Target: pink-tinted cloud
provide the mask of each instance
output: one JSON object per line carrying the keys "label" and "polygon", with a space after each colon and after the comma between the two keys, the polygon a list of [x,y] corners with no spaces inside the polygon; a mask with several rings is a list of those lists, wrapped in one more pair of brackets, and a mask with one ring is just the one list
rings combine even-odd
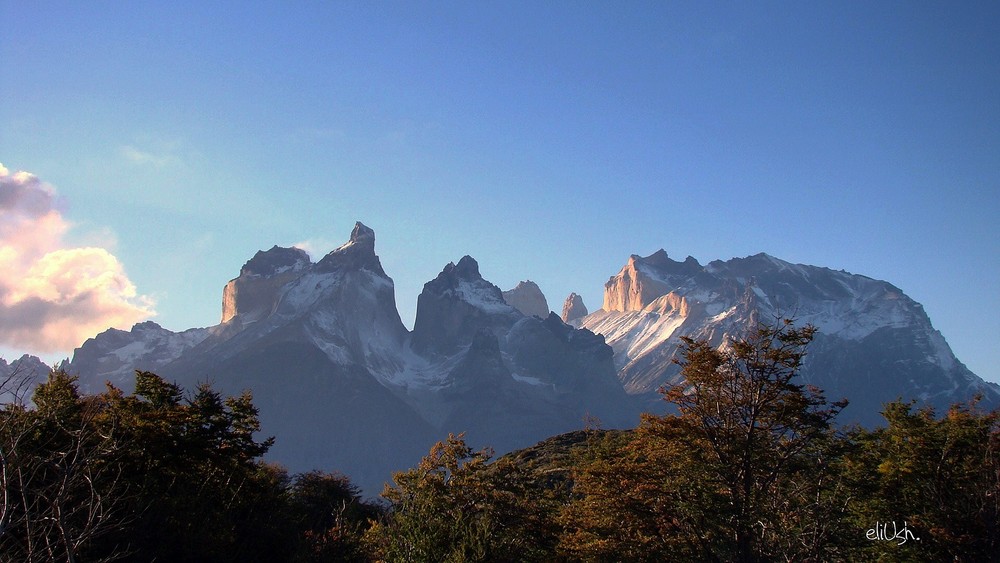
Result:
{"label": "pink-tinted cloud", "polygon": [[86,339],[110,327],[126,328],[155,314],[150,299],[139,295],[117,258],[101,247],[67,248],[61,239],[69,226],[57,207],[58,199],[54,188],[26,171],[11,173],[0,163],[0,343],[35,353],[67,351],[79,345]]}

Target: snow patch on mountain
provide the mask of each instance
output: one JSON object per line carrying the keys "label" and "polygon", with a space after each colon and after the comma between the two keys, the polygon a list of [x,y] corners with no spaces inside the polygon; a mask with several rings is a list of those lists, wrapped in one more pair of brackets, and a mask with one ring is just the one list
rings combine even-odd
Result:
{"label": "snow patch on mountain", "polygon": [[343,275],[340,271],[331,273],[309,273],[302,276],[284,289],[275,313],[285,318],[294,318],[311,312],[324,298],[329,296],[331,290],[341,284],[343,280]]}
{"label": "snow patch on mountain", "polygon": [[955,358],[920,306],[889,283],[824,268],[793,264],[762,254],[701,265],[694,257],[675,262],[662,249],[646,257],[634,255],[605,286],[605,307],[588,315],[578,295],[570,294],[562,317],[508,302],[500,288],[481,277],[477,262],[468,256],[447,265],[420,292],[413,332],[402,326],[395,304],[394,286],[375,253],[375,231],[357,222],[349,240],[314,264],[301,250],[276,247],[257,253],[223,289],[223,323],[177,334],[149,322],[128,331],[108,330],[83,344],[66,367],[80,375],[83,391],[100,392],[106,378],[128,390],[134,369],[148,369],[176,379],[187,387],[211,379],[228,392],[251,388],[258,394],[265,434],[276,434],[295,471],[321,467],[347,471],[370,487],[399,467],[399,452],[421,452],[446,433],[468,431],[470,440],[504,449],[528,444],[553,433],[579,428],[585,413],[597,415],[613,428],[636,424],[638,411],[663,408],[656,389],[680,378],[675,362],[682,336],[706,339],[718,346],[759,322],[790,315],[821,330],[808,354],[806,380],[828,389],[832,399],[848,394],[861,412],[877,413],[882,397],[917,396],[936,401],[967,398],[984,385]]}
{"label": "snow patch on mountain", "polygon": [[130,331],[110,329],[88,340],[74,351],[73,360],[63,362],[59,367],[72,375],[84,374],[90,377],[81,378],[80,387],[82,392],[93,393],[103,391],[105,380],[126,390],[131,389],[135,370],[155,371],[200,345],[215,332],[216,328],[195,328],[178,333],[165,329],[151,320],[133,326]]}
{"label": "snow patch on mountain", "polygon": [[[938,331],[934,330],[922,307],[891,284],[860,275],[813,266],[794,264],[764,254],[711,262],[702,268],[692,257],[682,263],[673,261],[662,251],[644,258],[632,254],[620,272],[606,283],[604,308],[572,323],[603,335],[614,351],[620,380],[631,394],[654,394],[661,385],[675,381],[680,369],[673,362],[680,352],[680,337],[705,338],[718,346],[760,323],[782,318],[794,318],[798,325],[812,324],[820,331],[803,375],[818,374],[810,382],[844,393],[863,406],[854,411],[868,410],[857,418],[870,422],[877,419],[878,400],[920,395],[942,404],[950,400],[966,400],[970,388],[982,389],[993,403],[1000,403],[1000,391],[978,379],[958,361]],[[869,382],[871,369],[883,380],[858,399],[859,386],[843,384],[861,370]]]}
{"label": "snow patch on mountain", "polygon": [[512,313],[515,309],[504,301],[502,296],[498,298],[495,291],[491,290],[496,286],[486,283],[477,283],[477,281],[459,280],[458,284],[454,291],[462,300],[476,308],[488,313]]}
{"label": "snow patch on mountain", "polygon": [[207,329],[193,329],[178,333],[171,332],[156,325],[152,330],[137,324],[133,329],[136,334],[137,339],[120,348],[113,350],[112,354],[124,363],[134,363],[154,353],[165,358],[178,356],[186,350],[191,348],[203,341],[211,332]]}

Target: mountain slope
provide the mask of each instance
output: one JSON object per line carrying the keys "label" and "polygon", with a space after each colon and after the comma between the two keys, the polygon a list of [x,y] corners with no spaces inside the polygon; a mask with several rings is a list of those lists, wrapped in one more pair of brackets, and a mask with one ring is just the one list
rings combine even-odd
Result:
{"label": "mountain slope", "polygon": [[413,332],[403,327],[396,308],[394,286],[375,253],[375,232],[358,222],[346,243],[314,263],[299,249],[275,247],[257,253],[224,288],[221,323],[176,334],[150,322],[137,325],[130,331],[109,330],[85,342],[63,367],[80,378],[82,390],[99,393],[107,380],[130,391],[133,368],[155,371],[190,389],[206,381],[228,395],[250,388],[260,409],[264,433],[278,438],[270,457],[298,471],[320,468],[345,471],[369,493],[377,493],[392,471],[413,466],[436,440],[465,431],[470,445],[492,445],[499,453],[532,444],[548,436],[576,430],[595,418],[611,429],[635,426],[640,411],[662,411],[658,387],[679,380],[679,367],[673,362],[683,335],[718,343],[755,325],[789,315],[820,328],[805,363],[804,381],[823,387],[831,400],[845,396],[852,401],[840,421],[879,424],[881,403],[898,397],[918,399],[940,407],[982,392],[986,408],[1000,404],[1000,392],[971,373],[954,356],[919,305],[889,283],[830,269],[788,263],[763,254],[702,265],[692,257],[674,262],[663,250],[646,257],[633,256],[606,285],[603,308],[583,317],[568,312],[585,310],[579,298],[567,300],[567,325],[555,314],[529,315],[508,303],[499,287],[482,278],[476,261],[468,256],[447,265],[420,292]]}
{"label": "mountain slope", "polygon": [[610,348],[594,334],[565,325],[554,314],[544,319],[526,315],[505,302],[501,290],[480,276],[477,262],[469,256],[447,266],[421,292],[413,333],[402,325],[395,305],[394,286],[375,253],[375,232],[358,222],[348,242],[313,264],[301,250],[277,247],[257,253],[224,288],[221,324],[174,334],[150,322],[135,326],[130,332],[109,330],[85,342],[64,367],[79,376],[84,391],[100,392],[106,379],[130,391],[132,368],[152,370],[190,389],[203,381],[230,395],[251,388],[261,413],[263,432],[278,437],[270,456],[297,471],[320,468],[343,470],[370,493],[378,492],[391,471],[414,465],[434,442],[452,433],[468,432],[469,443],[493,446],[499,451],[525,446],[549,435],[580,428],[589,414],[621,427],[635,424],[635,407],[616,381]]}
{"label": "mountain slope", "polygon": [[38,357],[25,354],[19,358],[8,363],[4,358],[0,358],[0,404],[21,401],[27,402],[31,400],[32,390],[35,386],[45,381],[50,371],[50,367],[44,364]]}
{"label": "mountain slope", "polygon": [[603,335],[614,350],[619,379],[630,394],[646,397],[649,405],[655,405],[658,387],[679,380],[679,367],[672,361],[678,354],[681,336],[707,339],[716,344],[761,322],[771,322],[782,317],[793,317],[799,324],[812,323],[820,331],[809,350],[803,375],[805,381],[823,388],[829,398],[847,397],[852,402],[840,420],[877,424],[882,403],[900,397],[917,399],[941,408],[983,393],[985,407],[1000,405],[999,387],[982,381],[957,360],[940,333],[934,329],[922,307],[890,283],[841,271],[790,263],[762,254],[701,265],[693,257],[677,263],[661,250],[647,257],[631,256],[623,268],[606,283],[603,309],[571,323]]}

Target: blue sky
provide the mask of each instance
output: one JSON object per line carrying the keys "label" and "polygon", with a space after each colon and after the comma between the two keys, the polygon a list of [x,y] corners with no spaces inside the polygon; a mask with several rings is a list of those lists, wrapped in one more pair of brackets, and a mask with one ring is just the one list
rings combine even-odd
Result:
{"label": "blue sky", "polygon": [[[411,326],[418,292],[449,261],[472,254],[487,278],[506,290],[524,278],[537,281],[556,311],[569,291],[580,293],[591,310],[600,308],[603,284],[633,253],[646,255],[662,247],[676,259],[691,255],[703,262],[765,252],[789,261],[826,266],[890,281],[922,304],[962,361],[983,378],[1000,382],[1000,259],[1000,5],[994,2],[666,3],[426,3],[22,2],[0,0],[0,159],[11,177],[23,169],[52,195],[52,209],[65,224],[51,231],[49,247],[107,249],[92,265],[117,259],[115,287],[135,286],[115,306],[126,320],[155,309],[155,320],[172,331],[219,322],[222,287],[258,249],[307,242],[315,259],[344,240],[357,219],[376,229],[383,266],[394,281],[403,323]],[[22,344],[0,346],[8,357],[27,350],[55,360],[71,350]]]}

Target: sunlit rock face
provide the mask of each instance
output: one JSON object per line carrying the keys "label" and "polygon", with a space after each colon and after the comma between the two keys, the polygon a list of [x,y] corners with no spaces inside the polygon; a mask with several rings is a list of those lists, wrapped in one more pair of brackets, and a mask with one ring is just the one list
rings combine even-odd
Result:
{"label": "sunlit rock face", "polygon": [[583,301],[582,297],[575,293],[571,293],[564,302],[562,310],[561,318],[564,322],[568,323],[587,316],[589,313]]}
{"label": "sunlit rock face", "polygon": [[[632,256],[605,287],[604,308],[586,315],[580,297],[569,296],[563,318],[522,304],[523,310],[509,303],[500,289],[481,276],[478,263],[468,256],[447,265],[420,292],[413,332],[404,328],[396,308],[393,280],[386,274],[375,251],[375,231],[358,222],[347,242],[314,263],[299,249],[277,247],[257,253],[223,291],[223,323],[176,333],[149,321],[127,331],[110,329],[86,341],[62,367],[79,378],[81,391],[102,392],[107,381],[130,393],[136,369],[151,370],[191,390],[204,381],[230,396],[249,388],[260,411],[263,435],[278,438],[269,457],[295,471],[318,469],[344,471],[370,494],[376,494],[393,471],[414,466],[433,443],[452,433],[466,432],[469,443],[503,452],[532,444],[551,435],[581,428],[595,416],[608,428],[634,427],[641,411],[663,411],[659,387],[680,381],[677,359],[683,335],[720,345],[762,323],[789,316],[820,329],[807,354],[802,382],[823,387],[830,399],[851,399],[840,421],[878,424],[881,403],[901,397],[940,407],[982,393],[984,409],[1000,405],[998,386],[983,382],[958,361],[919,305],[890,283],[826,268],[793,264],[763,254],[700,265],[694,258],[674,262],[663,250],[646,257]],[[514,295],[536,293],[525,283]]]}
{"label": "sunlit rock face", "polygon": [[174,333],[150,322],[137,325],[130,331],[109,330],[84,343],[65,367],[79,376],[84,391],[101,392],[105,379],[131,392],[134,368],[154,371],[190,389],[205,381],[227,395],[250,389],[260,410],[263,434],[278,438],[269,456],[295,472],[318,468],[345,472],[370,494],[376,494],[393,471],[411,467],[438,439],[465,431],[470,443],[503,451],[529,445],[550,435],[581,428],[588,416],[598,417],[609,427],[631,426],[638,420],[635,406],[616,379],[611,350],[599,335],[563,324],[556,315],[528,316],[506,302],[500,289],[480,276],[477,262],[469,256],[446,266],[420,293],[414,332],[403,327],[396,308],[393,283],[375,253],[375,231],[358,222],[346,243],[313,264],[299,249],[277,247],[257,253],[223,291],[223,321],[217,326]]}
{"label": "sunlit rock face", "polygon": [[607,311],[625,312],[642,310],[654,300],[674,289],[702,270],[701,266],[695,258],[689,257],[683,262],[671,260],[663,249],[645,258],[633,254],[618,274],[610,279],[605,285],[604,303],[602,308]]}
{"label": "sunlit rock face", "polygon": [[985,405],[1000,405],[1000,391],[996,385],[984,382],[959,362],[918,303],[887,282],[821,267],[794,264],[763,254],[700,265],[693,257],[681,262],[670,260],[664,251],[645,257],[631,256],[620,272],[606,283],[604,308],[571,323],[602,335],[613,348],[618,376],[628,394],[646,398],[650,410],[662,405],[657,392],[664,384],[680,383],[681,336],[708,340],[717,346],[752,329],[759,323],[790,317],[800,325],[811,323],[819,330],[806,359],[802,382],[822,387],[830,399],[848,398],[851,402],[841,421],[879,424],[881,404],[903,396],[942,408],[982,392]]}
{"label": "sunlit rock face", "polygon": [[267,251],[259,251],[241,269],[240,276],[228,282],[223,290],[223,308],[221,322],[225,323],[239,315],[242,322],[253,322],[270,314],[276,305],[280,294],[280,290],[284,285],[300,276],[311,264],[308,255],[302,250],[295,248],[284,248],[275,246]]}
{"label": "sunlit rock face", "polygon": [[538,286],[534,281],[527,280],[519,282],[515,288],[503,292],[503,297],[506,302],[517,309],[523,314],[527,316],[536,316],[540,318],[544,318],[548,316],[550,312],[548,304],[544,295]]}

